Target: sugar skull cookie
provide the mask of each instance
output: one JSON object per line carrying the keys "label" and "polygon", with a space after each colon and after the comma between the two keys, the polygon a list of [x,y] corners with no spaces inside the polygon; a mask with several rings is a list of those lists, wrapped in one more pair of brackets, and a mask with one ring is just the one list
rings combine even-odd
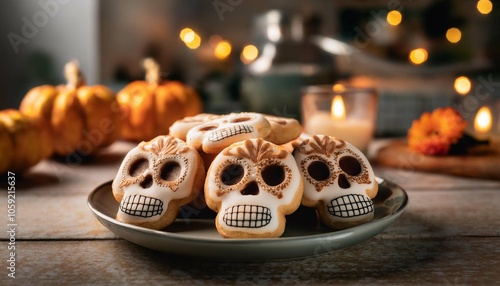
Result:
{"label": "sugar skull cookie", "polygon": [[190,117],[186,117],[175,122],[169,127],[169,134],[186,142],[186,136],[190,129],[202,124],[206,123],[206,122],[220,117],[220,115],[211,114],[207,113],[203,113]]}
{"label": "sugar skull cookie", "polygon": [[209,154],[219,153],[219,152],[233,143],[253,138],[265,138],[270,134],[271,130],[270,124],[263,115],[256,113],[232,113],[209,121],[190,129],[186,136],[188,145]]}
{"label": "sugar skull cookie", "polygon": [[117,214],[117,220],[136,225],[154,229],[163,229],[174,221],[181,206],[190,202],[199,194],[203,186],[205,172],[202,160],[195,149],[189,146],[181,140],[171,136],[159,136],[148,142],[142,142],[126,155],[112,184],[113,195],[120,204]]}
{"label": "sugar skull cookie", "polygon": [[283,234],[285,227],[285,215],[292,213],[299,207],[303,189],[303,183],[302,178],[292,155],[280,147],[276,145],[259,138],[236,143],[226,148],[214,159],[207,174],[205,185],[205,198],[208,206],[217,213],[215,224],[219,233],[224,237],[233,238],[247,238],[278,237]]}
{"label": "sugar skull cookie", "polygon": [[296,119],[290,118],[273,116],[269,115],[265,115],[265,117],[269,122],[271,127],[271,131],[269,135],[265,138],[265,140],[275,144],[280,145],[284,144],[296,139],[301,135],[302,129],[301,125]]}
{"label": "sugar skull cookie", "polygon": [[375,179],[374,173],[370,164],[362,152],[348,142],[333,137],[321,135],[316,135],[306,140],[294,150],[293,154],[304,180],[304,192],[302,200],[303,205],[316,208],[322,221],[329,227],[336,229],[343,229],[364,223],[373,219],[374,213],[374,204],[372,200],[378,192],[378,185]]}

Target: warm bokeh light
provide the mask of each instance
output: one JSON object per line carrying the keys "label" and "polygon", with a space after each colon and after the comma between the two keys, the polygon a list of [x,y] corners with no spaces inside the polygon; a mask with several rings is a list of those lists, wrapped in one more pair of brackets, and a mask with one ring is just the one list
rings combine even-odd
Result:
{"label": "warm bokeh light", "polygon": [[214,55],[219,59],[224,59],[228,57],[230,55],[232,48],[229,42],[228,42],[224,40],[222,41],[220,41],[216,46],[214,50]]}
{"label": "warm bokeh light", "polygon": [[474,128],[476,132],[482,133],[486,133],[490,131],[492,124],[492,115],[491,110],[486,106],[482,106],[479,110],[476,115],[474,122]]}
{"label": "warm bokeh light", "polygon": [[424,63],[427,59],[428,58],[428,54],[426,50],[423,48],[418,48],[413,50],[412,50],[409,55],[409,58],[412,63],[417,65],[420,64]]}
{"label": "warm bokeh light", "polygon": [[457,93],[464,95],[468,93],[471,89],[471,81],[465,76],[459,76],[461,77],[456,78],[454,84],[454,89],[455,89]]}
{"label": "warm bokeh light", "polygon": [[455,27],[448,29],[446,33],[446,37],[448,41],[452,43],[456,43],[460,41],[461,39],[462,34],[460,30],[457,28],[453,28]]}
{"label": "warm bokeh light", "polygon": [[241,59],[243,63],[249,63],[255,60],[258,56],[259,52],[256,46],[252,45],[248,45],[244,47],[241,54]]}
{"label": "warm bokeh light", "polygon": [[179,35],[180,39],[184,42],[189,42],[193,40],[195,35],[195,32],[190,28],[186,28],[182,29]]}
{"label": "warm bokeh light", "polygon": [[200,36],[195,33],[193,33],[194,35],[192,40],[188,42],[185,42],[186,46],[191,49],[197,49],[201,44],[201,40]]}
{"label": "warm bokeh light", "polygon": [[343,96],[337,95],[334,98],[333,102],[332,100],[331,111],[331,115],[332,119],[337,120],[344,120],[346,116],[345,111],[344,103],[342,97]]}
{"label": "warm bokeh light", "polygon": [[274,25],[269,25],[267,28],[267,36],[271,42],[278,42],[281,38],[282,37],[281,30],[280,26],[276,24],[272,24]]}
{"label": "warm bokeh light", "polygon": [[183,40],[185,43],[189,43],[193,41],[194,41],[194,40],[196,36],[197,35],[193,32],[190,32],[186,33],[183,39]]}
{"label": "warm bokeh light", "polygon": [[399,11],[395,10],[391,11],[387,14],[387,22],[391,25],[396,26],[400,24],[402,20],[402,15]]}
{"label": "warm bokeh light", "polygon": [[479,0],[477,4],[477,10],[482,14],[488,14],[492,11],[493,5],[491,1],[487,0]]}
{"label": "warm bokeh light", "polygon": [[345,91],[345,88],[343,84],[338,83],[334,85],[333,86],[332,90],[337,93],[341,93]]}

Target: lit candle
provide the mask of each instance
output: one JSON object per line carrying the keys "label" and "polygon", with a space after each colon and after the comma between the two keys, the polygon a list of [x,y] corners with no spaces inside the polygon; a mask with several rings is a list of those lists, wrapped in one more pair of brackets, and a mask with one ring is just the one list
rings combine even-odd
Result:
{"label": "lit candle", "polygon": [[305,123],[305,131],[310,135],[320,135],[318,134],[334,136],[340,139],[347,141],[355,146],[362,151],[366,151],[373,134],[373,123],[368,120],[349,118],[347,117],[342,96],[336,95],[333,100],[331,106],[331,112],[319,111],[316,112],[309,117]]}
{"label": "lit candle", "polygon": [[474,121],[474,129],[478,136],[482,138],[479,139],[486,139],[487,136],[491,129],[492,125],[492,115],[491,110],[486,106],[482,106],[479,110],[476,115]]}

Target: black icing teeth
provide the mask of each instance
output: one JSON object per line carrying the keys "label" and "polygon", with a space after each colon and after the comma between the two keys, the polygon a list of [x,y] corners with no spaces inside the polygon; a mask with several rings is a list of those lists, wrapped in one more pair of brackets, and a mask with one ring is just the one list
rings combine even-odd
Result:
{"label": "black icing teeth", "polygon": [[271,210],[266,207],[255,205],[237,205],[225,209],[224,213],[223,220],[227,225],[232,227],[251,228],[258,228],[263,227],[269,224],[271,220]]}
{"label": "black icing teeth", "polygon": [[129,215],[142,217],[147,218],[157,215],[161,214],[163,210],[163,203],[161,200],[151,197],[136,194],[123,198],[119,207],[121,211]]}
{"label": "black icing teeth", "polygon": [[242,134],[249,133],[253,132],[253,127],[248,125],[235,125],[229,127],[216,130],[212,131],[209,136],[208,140],[211,142],[217,142],[236,135]]}
{"label": "black icing teeth", "polygon": [[328,206],[327,204],[328,211],[332,216],[344,218],[350,218],[358,216],[365,215],[374,211],[374,204],[372,200],[365,196],[356,194],[348,194],[350,195],[345,195],[332,200]]}

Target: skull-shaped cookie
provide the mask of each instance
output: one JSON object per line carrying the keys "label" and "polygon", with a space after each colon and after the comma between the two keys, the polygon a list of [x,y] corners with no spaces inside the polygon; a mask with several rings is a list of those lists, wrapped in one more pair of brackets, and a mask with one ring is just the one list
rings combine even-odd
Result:
{"label": "skull-shaped cookie", "polygon": [[154,229],[161,229],[171,224],[175,219],[180,207],[194,199],[199,193],[203,185],[205,172],[202,160],[197,151],[179,139],[171,136],[159,136],[148,142],[143,142],[129,152],[122,163],[112,185],[113,195],[120,204],[117,214],[117,220],[132,224]]}
{"label": "skull-shaped cookie", "polygon": [[285,227],[285,215],[292,213],[299,207],[303,189],[303,183],[302,178],[292,155],[280,147],[260,138],[258,139],[251,139],[233,144],[225,149],[214,159],[207,174],[205,185],[205,197],[208,207],[217,212],[216,223],[217,230],[223,237],[236,238],[278,237],[283,234]]}
{"label": "skull-shaped cookie", "polygon": [[275,144],[280,145],[290,142],[298,138],[302,132],[302,128],[298,120],[292,118],[280,117],[268,115],[264,115],[269,122],[271,127],[271,133],[264,139]]}
{"label": "skull-shaped cookie", "polygon": [[190,129],[202,124],[206,123],[206,122],[220,117],[220,115],[211,114],[205,113],[201,113],[194,116],[188,117],[183,118],[176,121],[169,127],[169,135],[171,135],[182,140],[186,141],[186,136]]}
{"label": "skull-shaped cookie", "polygon": [[263,115],[256,113],[232,113],[209,121],[204,124],[199,125],[189,130],[186,136],[186,140],[188,144],[198,150],[211,154],[218,153],[231,144],[248,139],[255,138],[264,138],[268,136],[271,131],[270,124]]}
{"label": "skull-shaped cookie", "polygon": [[362,152],[348,142],[333,137],[321,135],[316,135],[306,140],[294,150],[293,154],[304,179],[304,194],[302,200],[303,205],[316,208],[323,222],[328,226],[335,229],[345,229],[372,220],[374,215],[374,204],[372,200],[377,194],[378,188],[372,167]]}

